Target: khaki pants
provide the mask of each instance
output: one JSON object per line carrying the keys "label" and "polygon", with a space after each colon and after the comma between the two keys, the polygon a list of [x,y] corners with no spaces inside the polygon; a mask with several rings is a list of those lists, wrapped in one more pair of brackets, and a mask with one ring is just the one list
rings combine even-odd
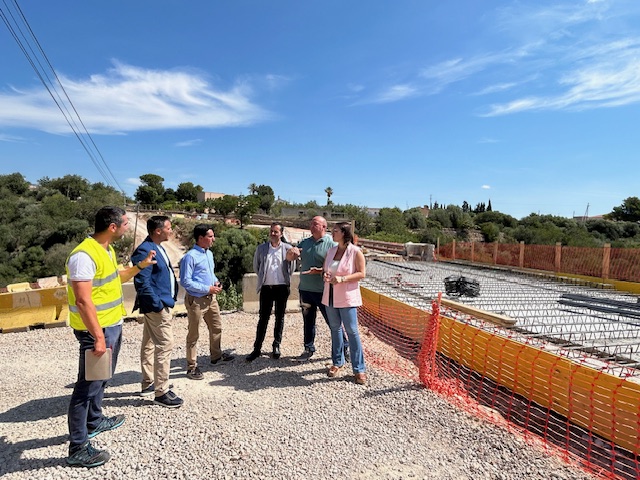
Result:
{"label": "khaki pants", "polygon": [[197,367],[197,341],[199,337],[199,330],[200,320],[203,319],[209,330],[209,342],[210,356],[211,360],[217,360],[222,356],[221,343],[222,324],[219,306],[215,295],[208,295],[201,297],[195,297],[185,294],[185,305],[188,317],[188,332],[186,342],[186,350],[187,368],[190,369]]}
{"label": "khaki pants", "polygon": [[169,389],[170,364],[174,342],[172,323],[173,315],[170,308],[165,308],[159,312],[144,313],[141,352],[142,390],[155,383],[155,396],[157,397],[165,394]]}

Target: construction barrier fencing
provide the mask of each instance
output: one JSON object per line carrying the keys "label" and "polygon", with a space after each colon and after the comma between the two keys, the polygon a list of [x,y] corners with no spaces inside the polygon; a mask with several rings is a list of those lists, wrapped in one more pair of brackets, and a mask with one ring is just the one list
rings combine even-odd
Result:
{"label": "construction barrier fencing", "polygon": [[612,248],[609,243],[600,248],[562,246],[559,242],[555,245],[526,245],[522,242],[515,244],[464,242],[454,242],[439,246],[436,253],[439,260],[462,260],[474,263],[492,265],[506,266],[552,272],[556,274],[585,276],[599,278],[605,281],[640,282],[640,248]]}
{"label": "construction barrier fencing", "polygon": [[640,479],[640,372],[634,368],[616,368],[604,359],[550,342],[539,336],[528,336],[517,328],[472,316],[450,307],[439,297],[433,300],[430,308],[418,308],[363,287],[363,305],[359,310],[359,321],[363,334],[367,361],[381,368],[404,375],[447,398],[452,403],[478,416],[523,436],[529,442],[535,444],[602,477],[624,479]]}

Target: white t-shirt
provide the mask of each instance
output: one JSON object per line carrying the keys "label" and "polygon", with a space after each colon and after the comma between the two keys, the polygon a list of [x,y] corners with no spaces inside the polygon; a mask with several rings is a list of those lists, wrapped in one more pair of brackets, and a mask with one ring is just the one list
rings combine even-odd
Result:
{"label": "white t-shirt", "polygon": [[90,255],[83,251],[78,251],[69,258],[68,263],[69,276],[68,280],[73,281],[91,281],[95,276],[97,270],[96,265]]}
{"label": "white t-shirt", "polygon": [[285,279],[282,270],[283,260],[280,246],[274,247],[269,243],[269,249],[266,260],[266,276],[264,285],[281,285],[285,284]]}

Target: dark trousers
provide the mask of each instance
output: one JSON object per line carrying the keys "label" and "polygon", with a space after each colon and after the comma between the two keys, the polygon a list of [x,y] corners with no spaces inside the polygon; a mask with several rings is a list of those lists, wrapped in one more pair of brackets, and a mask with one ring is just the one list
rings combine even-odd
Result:
{"label": "dark trousers", "polygon": [[262,285],[259,297],[259,318],[254,345],[254,351],[260,352],[265,338],[269,320],[274,305],[275,303],[275,318],[273,347],[279,347],[282,341],[282,337],[284,325],[284,318],[287,302],[290,292],[290,286],[284,285]]}
{"label": "dark trousers", "polygon": [[[68,422],[70,438],[70,454],[88,440],[88,431],[96,430],[103,418],[102,403],[107,380],[89,381],[85,380],[85,354],[92,355],[91,351],[94,346],[94,339],[88,331],[73,331],[80,344],[78,375],[71,398],[68,413]],[[122,337],[122,324],[103,329],[106,347],[112,349],[112,372],[115,372],[118,354],[120,349]]]}

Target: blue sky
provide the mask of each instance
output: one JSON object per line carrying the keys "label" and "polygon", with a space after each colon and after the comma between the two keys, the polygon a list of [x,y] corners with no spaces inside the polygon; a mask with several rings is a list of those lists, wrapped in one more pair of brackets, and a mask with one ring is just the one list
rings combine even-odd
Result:
{"label": "blue sky", "polygon": [[[606,213],[630,196],[639,196],[640,4],[637,0],[465,0],[277,1],[247,0],[219,1],[115,0],[99,2],[19,0],[23,12],[119,186],[132,196],[142,173],[164,176],[166,188],[190,181],[216,193],[247,194],[249,183],[270,185],[278,196],[291,202],[326,201],[325,187],[333,188],[333,202],[404,209],[422,205],[491,202],[494,209],[521,218],[532,212],[565,216]],[[5,25],[0,21],[0,175],[19,171],[34,183],[40,178],[79,174],[93,182],[105,180],[72,132]],[[5,16],[13,0],[0,4]]]}

